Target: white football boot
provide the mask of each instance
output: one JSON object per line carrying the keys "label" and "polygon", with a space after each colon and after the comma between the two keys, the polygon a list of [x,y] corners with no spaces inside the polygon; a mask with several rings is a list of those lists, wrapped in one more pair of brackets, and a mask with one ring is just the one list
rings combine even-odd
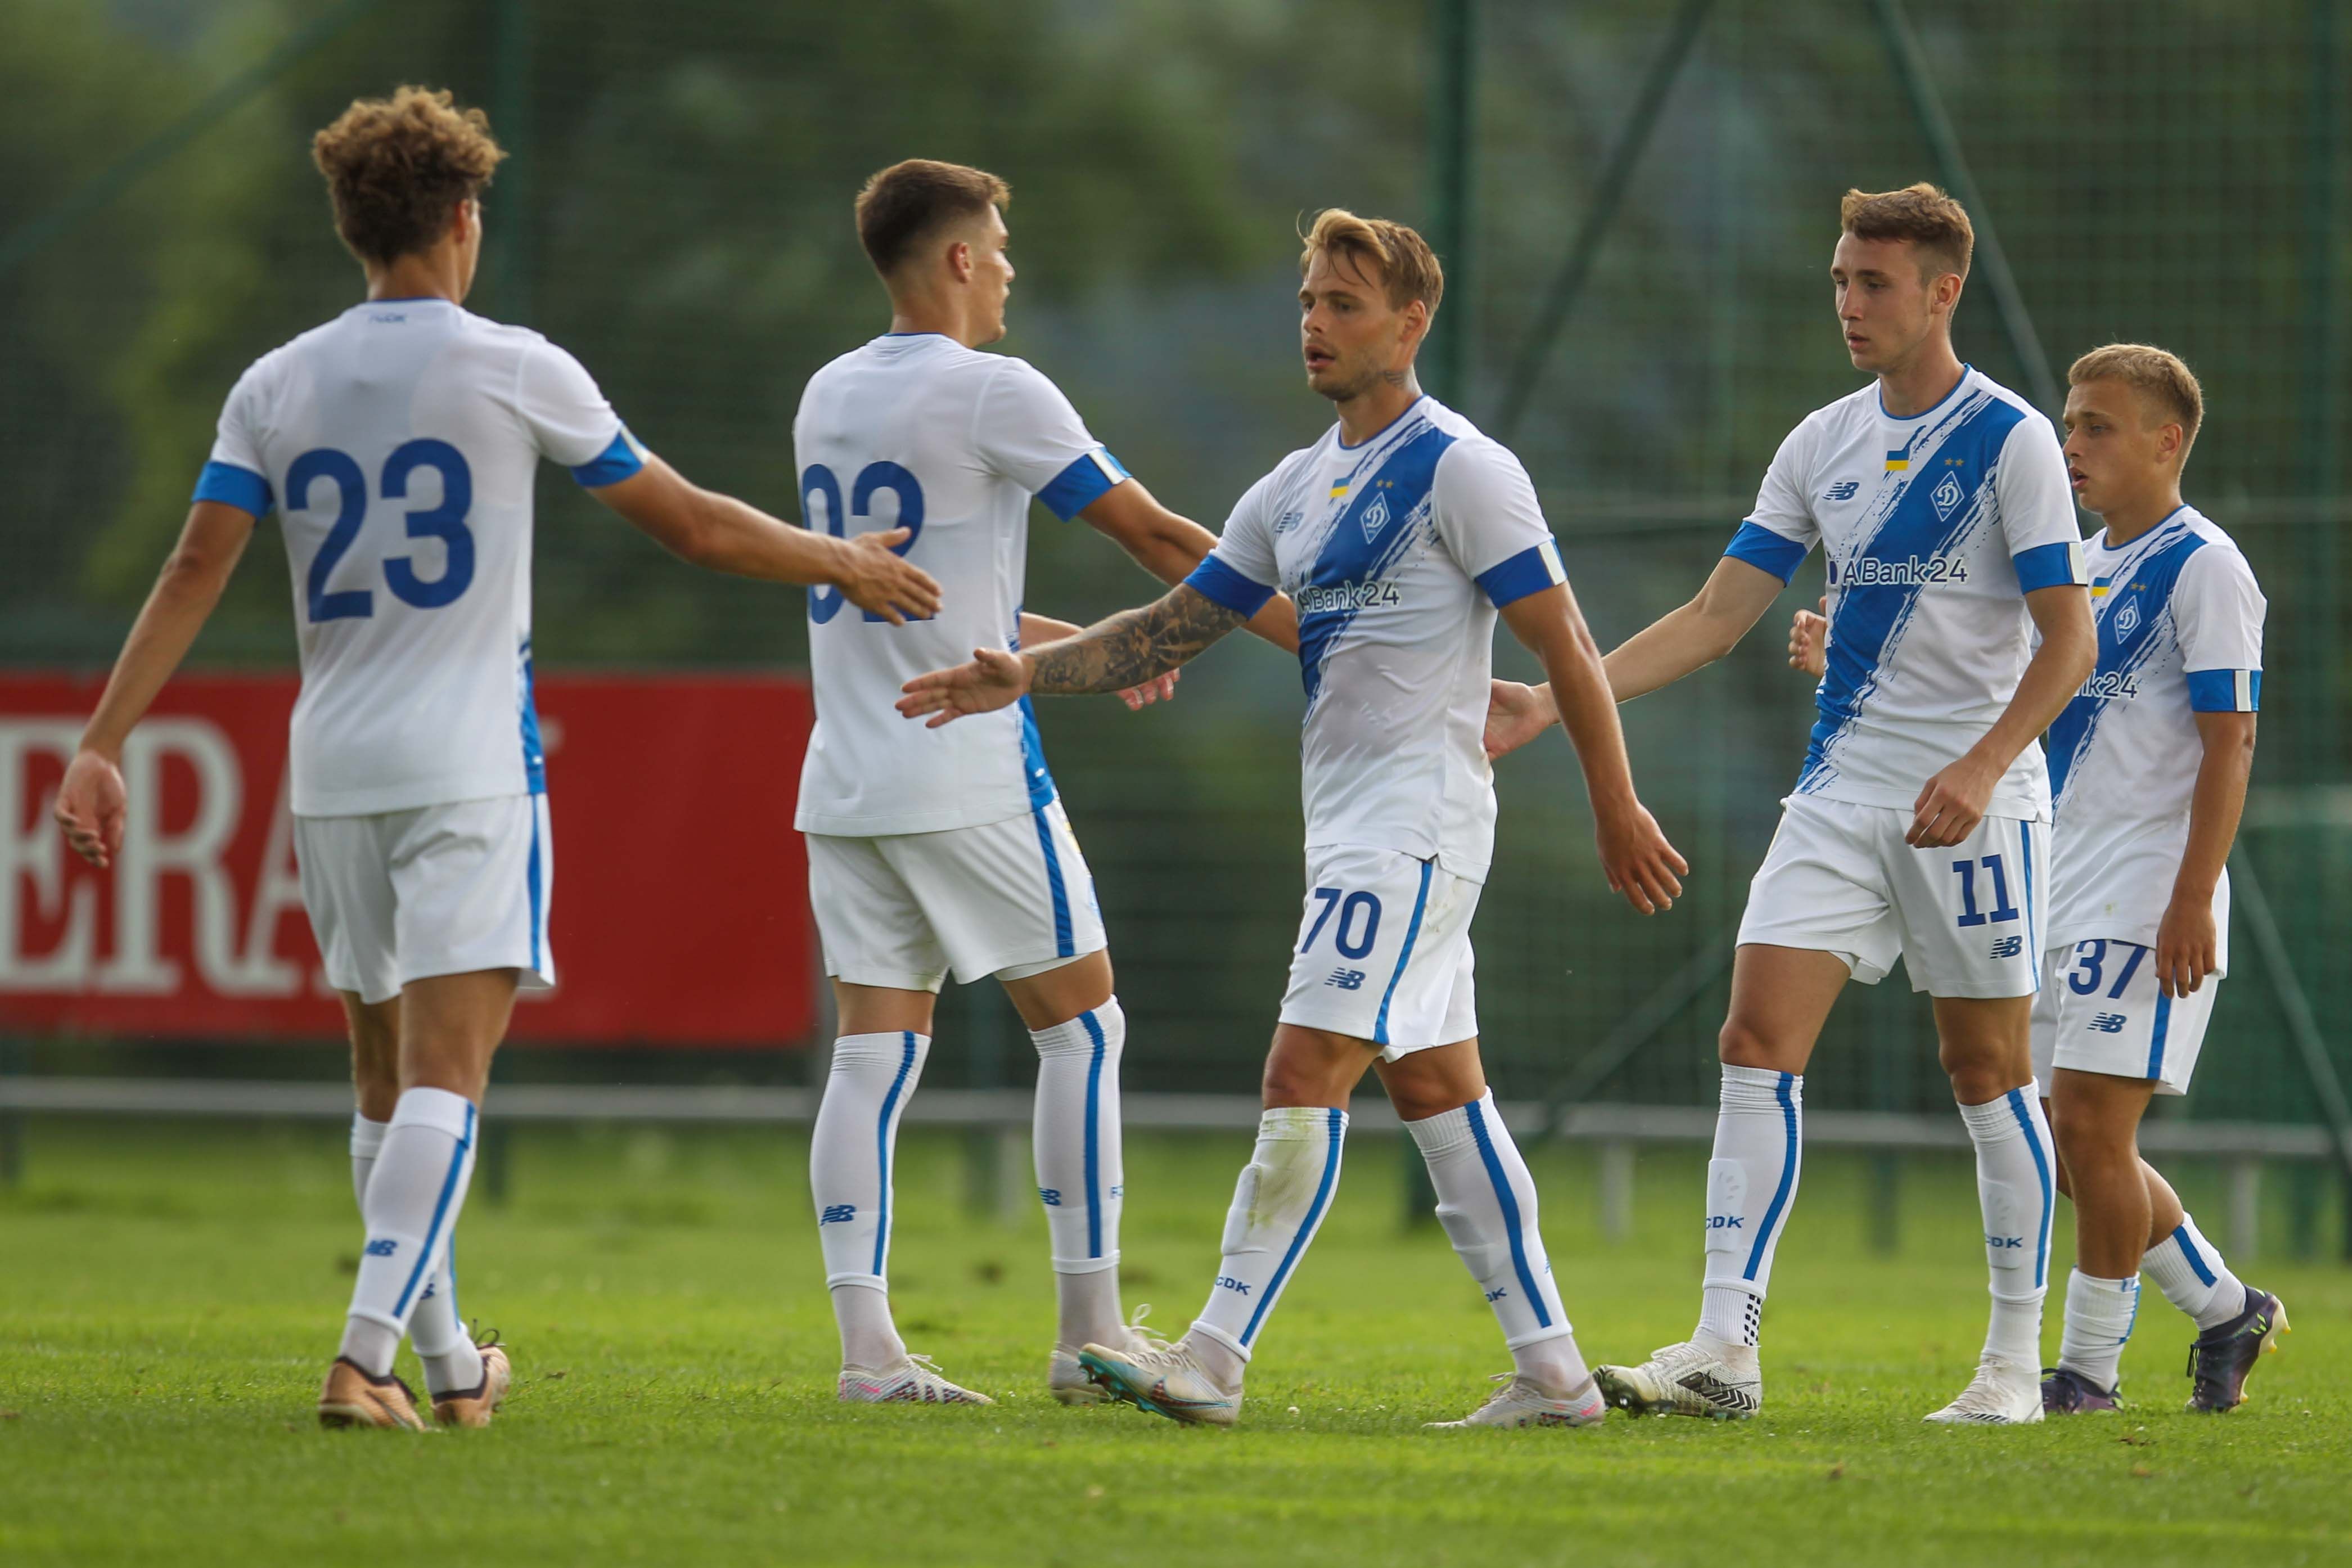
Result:
{"label": "white football boot", "polygon": [[2043,1421],[2044,1412],[2038,1368],[2016,1366],[1988,1354],[1981,1358],[1976,1373],[1968,1387],[1949,1405],[1922,1418],[1930,1424],[2021,1425]]}
{"label": "white football boot", "polygon": [[1491,1380],[1502,1385],[1483,1405],[1461,1420],[1423,1424],[1428,1429],[1460,1429],[1476,1426],[1526,1427],[1529,1426],[1579,1427],[1597,1426],[1605,1421],[1608,1406],[1593,1378],[1588,1377],[1579,1391],[1565,1399],[1546,1394],[1532,1380],[1516,1372],[1495,1374]]}
{"label": "white football boot", "polygon": [[[1110,1403],[1113,1395],[1091,1378],[1080,1362],[1078,1350],[1057,1342],[1049,1358],[1049,1390],[1055,1399],[1066,1405]],[[1118,1348],[1129,1354],[1167,1350],[1169,1343],[1141,1328],[1151,1310],[1150,1304],[1141,1304],[1124,1329]]]}
{"label": "white football boot", "polygon": [[1090,1342],[1078,1352],[1081,1365],[1112,1399],[1133,1404],[1140,1409],[1183,1423],[1230,1426],[1234,1423],[1243,1400],[1240,1391],[1225,1391],[1199,1363],[1187,1342],[1180,1341],[1160,1349],[1123,1351]]}
{"label": "white football boot", "polygon": [[1593,1370],[1605,1401],[1635,1415],[1674,1415],[1724,1420],[1746,1419],[1761,1410],[1761,1372],[1744,1375],[1734,1371],[1715,1352],[1694,1341],[1656,1349],[1652,1357],[1636,1367],[1603,1365]]}
{"label": "white football boot", "polygon": [[836,1394],[842,1403],[909,1403],[994,1405],[990,1396],[959,1386],[946,1378],[929,1356],[911,1353],[894,1366],[876,1370],[845,1365],[840,1373]]}

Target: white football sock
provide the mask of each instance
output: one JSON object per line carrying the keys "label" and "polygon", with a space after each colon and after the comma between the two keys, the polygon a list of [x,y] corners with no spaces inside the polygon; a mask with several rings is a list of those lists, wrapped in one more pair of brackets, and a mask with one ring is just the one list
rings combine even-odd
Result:
{"label": "white football sock", "polygon": [[2057,1365],[2080,1374],[2110,1394],[2118,1384],[2120,1358],[2136,1318],[2140,1288],[2137,1276],[2124,1279],[2094,1279],[2077,1268],[2071,1271],[2062,1331],[2062,1349]]}
{"label": "white football sock", "polygon": [[895,1364],[907,1352],[889,1320],[887,1275],[895,1143],[901,1117],[919,1078],[930,1037],[908,1031],[843,1036],[835,1040],[831,1068],[811,1141],[811,1187],[845,1364],[877,1370]]}
{"label": "white football sock", "polygon": [[1958,1107],[1974,1144],[1992,1306],[1984,1353],[2023,1368],[2040,1368],[2040,1333],[2055,1192],[2053,1144],[2039,1099],[2028,1085],[1987,1103]]}
{"label": "white football sock", "polygon": [[2199,1230],[2192,1217],[2184,1213],[2182,1224],[2146,1253],[2141,1266],[2170,1303],[2192,1318],[2200,1331],[2212,1329],[2244,1312],[2247,1289]]}
{"label": "white football sock", "polygon": [[382,1142],[362,1205],[367,1237],[355,1282],[341,1353],[373,1376],[388,1374],[397,1345],[435,1269],[440,1266],[463,1205],[474,1162],[478,1112],[460,1094],[420,1087],[402,1093]]}
{"label": "white football sock", "polygon": [[[438,1268],[435,1269],[408,1320],[408,1334],[425,1365],[425,1387],[436,1394],[481,1386],[483,1360],[457,1311],[457,1248],[454,1236]],[[383,1147],[383,1135],[393,1130],[390,1121],[373,1121],[354,1111],[352,1116],[352,1195],[359,1200],[361,1215],[367,1215],[367,1181]]]}
{"label": "white football sock", "polygon": [[1493,1310],[1520,1372],[1529,1374],[1550,1394],[1562,1396],[1582,1384],[1586,1373],[1559,1300],[1538,1224],[1536,1189],[1520,1153],[1497,1112],[1490,1090],[1465,1106],[1405,1124],[1423,1155],[1437,1198],[1436,1216]]}
{"label": "white football sock", "polygon": [[[1213,1343],[1202,1360],[1230,1388],[1239,1386],[1240,1364],[1248,1362],[1255,1338],[1328,1210],[1339,1173],[1348,1113],[1334,1108],[1282,1108],[1265,1110],[1252,1161],[1240,1175],[1223,1236],[1220,1274],[1205,1307],[1192,1325],[1193,1333]],[[1221,1347],[1231,1359],[1217,1356],[1214,1347]]]}
{"label": "white football sock", "polygon": [[1040,1062],[1034,1113],[1033,1149],[1039,1195],[1045,1208],[1060,1311],[1057,1341],[1066,1345],[1119,1344],[1118,1226],[1124,1194],[1118,1075],[1126,1029],[1123,1015],[1115,997],[1071,1020],[1031,1034]]}
{"label": "white football sock", "polygon": [[1737,1371],[1753,1370],[1762,1310],[1778,1242],[1793,1207],[1801,1166],[1802,1075],[1722,1065],[1717,1130],[1709,1164],[1702,1310],[1695,1338],[1709,1343]]}

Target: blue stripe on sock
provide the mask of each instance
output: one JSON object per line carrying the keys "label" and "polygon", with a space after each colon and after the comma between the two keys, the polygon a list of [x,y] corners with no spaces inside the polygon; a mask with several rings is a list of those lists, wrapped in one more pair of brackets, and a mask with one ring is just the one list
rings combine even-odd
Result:
{"label": "blue stripe on sock", "polygon": [[1309,1210],[1297,1230],[1277,1270],[1263,1289],[1257,1303],[1239,1339],[1243,1347],[1249,1347],[1265,1316],[1319,1221],[1332,1191],[1339,1161],[1344,1113],[1335,1108],[1328,1110],[1328,1144],[1326,1165]]}
{"label": "blue stripe on sock", "polygon": [[1421,862],[1421,874],[1415,907],[1401,950],[1396,968],[1385,991],[1375,1020],[1374,1044],[1384,1047],[1389,1044],[1388,1017],[1392,999],[1409,963],[1425,910],[1427,895],[1431,884],[1433,860]]}
{"label": "blue stripe on sock", "polygon": [[1785,1131],[1784,1163],[1780,1183],[1759,1226],[1742,1279],[1754,1281],[1767,1248],[1791,1193],[1799,1157],[1799,1134],[1798,1117],[1792,1092],[1795,1075],[1780,1072],[1774,1094],[1782,1110]]}
{"label": "blue stripe on sock", "polygon": [[1094,1012],[1088,1010],[1078,1016],[1093,1045],[1087,1078],[1084,1144],[1084,1177],[1087,1205],[1088,1258],[1101,1258],[1103,1251],[1098,1136],[1100,1077],[1107,1055],[1107,1037]]}
{"label": "blue stripe on sock", "polygon": [[2032,1153],[2042,1190],[2042,1208],[2039,1232],[2034,1283],[2037,1289],[2046,1285],[2046,1261],[2053,1217],[2054,1203],[2051,1172],[2046,1153],[2035,1133],[2023,1097],[2023,1089],[2010,1090],[2006,1099]]}
{"label": "blue stripe on sock", "polygon": [[477,1117],[476,1107],[467,1103],[464,1133],[453,1152],[430,1224],[413,1270],[394,1308],[394,1317],[405,1321],[412,1298],[424,1277],[448,1209],[455,1198],[467,1152],[472,1146]]}
{"label": "blue stripe on sock", "polygon": [[916,1037],[912,1031],[902,1032],[903,1048],[901,1064],[881,1109],[877,1130],[877,1151],[880,1178],[877,1205],[877,1224],[872,1273],[878,1278],[885,1275],[888,1236],[888,1206],[891,1185],[891,1131],[893,1114],[915,1061]]}
{"label": "blue stripe on sock", "polygon": [[1538,1328],[1549,1328],[1551,1322],[1526,1256],[1519,1212],[1507,1176],[1486,1125],[1480,1102],[1473,1101],[1465,1107],[1469,1126],[1498,1201],[1509,1237],[1510,1251],[1517,1276],[1536,1314]]}
{"label": "blue stripe on sock", "polygon": [[2201,1258],[2189,1235],[2185,1222],[2172,1233],[2170,1239],[2175,1242],[2195,1275],[2204,1286],[2212,1287],[2217,1283],[2217,1277]]}

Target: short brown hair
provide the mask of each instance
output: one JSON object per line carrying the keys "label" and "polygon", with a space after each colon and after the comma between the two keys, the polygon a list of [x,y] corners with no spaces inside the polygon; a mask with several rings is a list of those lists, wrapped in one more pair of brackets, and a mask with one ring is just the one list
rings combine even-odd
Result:
{"label": "short brown hair", "polygon": [[429,248],[444,233],[458,203],[478,197],[506,154],[491,136],[487,117],[478,107],[457,110],[451,92],[403,85],[386,99],[357,100],[312,140],[313,161],[329,184],[338,231],[347,247],[361,259],[386,263]]}
{"label": "short brown hair", "polygon": [[1966,277],[1972,258],[1974,229],[1963,206],[1939,187],[1921,182],[1895,191],[1871,194],[1850,188],[1841,202],[1842,230],[1865,241],[1909,241],[1933,259],[1948,264],[1941,269]]}
{"label": "short brown hair", "polygon": [[991,206],[1008,205],[1012,195],[1007,183],[995,174],[969,166],[925,159],[908,159],[880,171],[867,179],[854,205],[860,241],[876,270],[887,278],[907,259],[919,242],[950,222],[984,214]]}
{"label": "short brown hair", "polygon": [[1303,279],[1318,254],[1349,258],[1374,273],[1383,282],[1389,304],[1396,310],[1417,299],[1433,313],[1441,301],[1444,287],[1442,265],[1427,242],[1412,228],[1388,219],[1362,217],[1336,206],[1321,211],[1303,237],[1300,270]]}
{"label": "short brown hair", "polygon": [[2147,344],[2113,343],[2089,351],[2074,362],[2067,375],[2070,386],[2102,380],[2115,380],[2131,386],[2150,406],[2183,426],[2182,458],[2184,462],[2202,421],[2202,396],[2200,383],[2188,365],[2173,353]]}

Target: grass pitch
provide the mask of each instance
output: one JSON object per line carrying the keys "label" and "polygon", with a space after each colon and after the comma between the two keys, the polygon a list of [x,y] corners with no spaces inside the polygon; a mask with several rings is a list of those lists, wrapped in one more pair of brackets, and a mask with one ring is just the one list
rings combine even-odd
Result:
{"label": "grass pitch", "polygon": [[[1486,1307],[1433,1226],[1401,1235],[1394,1141],[1356,1140],[1333,1215],[1264,1338],[1240,1428],[1188,1430],[1123,1407],[1064,1410],[1043,1389],[1052,1300],[1040,1217],[1008,1226],[965,1211],[960,1141],[911,1132],[903,1153],[892,1273],[908,1342],[1003,1402],[994,1409],[841,1407],[830,1396],[836,1355],[795,1136],[531,1130],[515,1145],[511,1204],[472,1202],[458,1235],[462,1307],[507,1335],[519,1382],[496,1426],[472,1434],[322,1433],[310,1415],[359,1243],[340,1134],[321,1129],[112,1128],[49,1122],[31,1130],[26,1182],[0,1200],[0,1563],[1506,1563],[2295,1564],[2352,1562],[2352,1462],[2345,1335],[2352,1271],[2262,1262],[2241,1270],[2285,1296],[2300,1330],[2254,1379],[2252,1403],[2220,1420],[2181,1413],[2188,1324],[2149,1290],[2125,1369],[2128,1413],[2012,1430],[1927,1428],[1918,1420],[1966,1382],[1986,1317],[1972,1188],[1958,1161],[1911,1165],[1900,1256],[1874,1258],[1862,1247],[1864,1164],[1817,1157],[1780,1256],[1767,1333],[1767,1410],[1745,1426],[1612,1418],[1599,1431],[1430,1434],[1421,1423],[1463,1415],[1507,1362]],[[1555,1268],[1588,1355],[1626,1360],[1687,1333],[1695,1310],[1701,1155],[1678,1149],[1643,1156],[1636,1237],[1611,1246],[1594,1233],[1589,1166],[1569,1152],[1536,1153]],[[1199,1305],[1244,1138],[1136,1140],[1128,1155],[1127,1293],[1174,1332]],[[2055,1354],[2065,1211],[2045,1353]],[[2221,1207],[2189,1169],[2183,1188],[2217,1222]]]}

